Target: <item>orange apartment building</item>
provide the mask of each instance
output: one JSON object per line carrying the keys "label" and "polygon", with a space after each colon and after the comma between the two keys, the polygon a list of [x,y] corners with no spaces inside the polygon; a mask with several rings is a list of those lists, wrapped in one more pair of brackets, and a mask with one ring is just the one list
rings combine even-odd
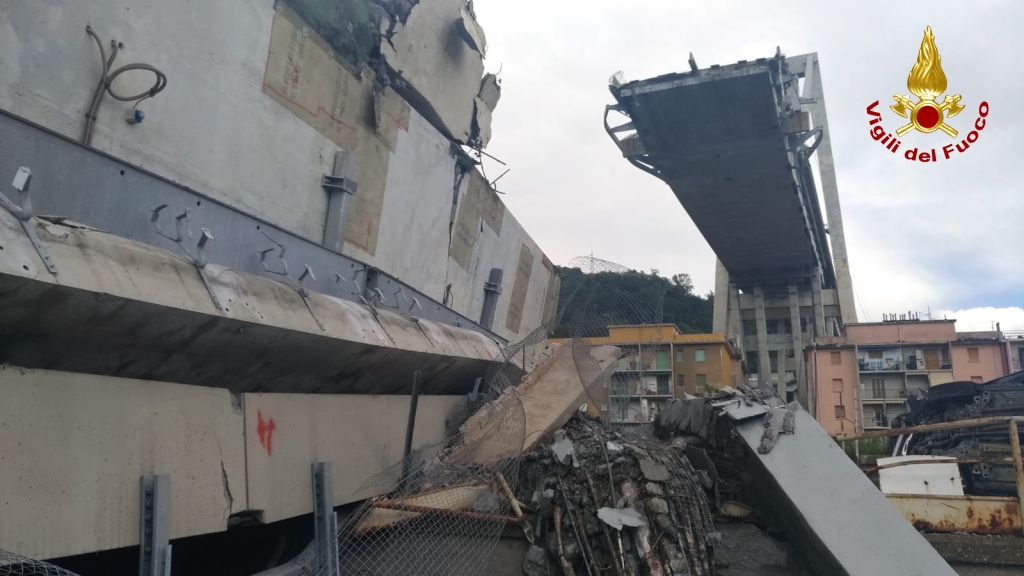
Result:
{"label": "orange apartment building", "polygon": [[670,400],[688,395],[701,396],[717,389],[742,383],[744,379],[741,355],[733,344],[719,334],[682,334],[674,324],[613,326],[608,327],[608,336],[585,338],[588,343],[596,345],[613,345],[621,348],[621,356],[612,380],[612,388],[609,392],[609,406],[614,420],[625,422],[647,422],[653,420]]}
{"label": "orange apartment building", "polygon": [[956,333],[954,320],[902,320],[876,323],[846,324],[842,336],[817,339],[805,352],[808,381],[813,383],[809,405],[818,422],[831,434],[850,434],[873,429],[889,428],[892,418],[905,412],[907,396],[939,384],[955,381],[984,382],[1010,373],[1012,348],[1000,332]]}

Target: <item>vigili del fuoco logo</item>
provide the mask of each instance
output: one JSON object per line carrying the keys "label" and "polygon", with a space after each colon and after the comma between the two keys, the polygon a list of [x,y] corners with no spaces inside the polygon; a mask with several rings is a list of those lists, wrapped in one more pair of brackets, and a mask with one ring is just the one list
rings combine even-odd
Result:
{"label": "vigili del fuoco logo", "polygon": [[935,100],[947,90],[947,80],[941,66],[941,57],[938,52],[932,30],[929,25],[925,30],[916,61],[907,79],[907,88],[917,99],[916,103],[911,97],[900,94],[894,94],[895,104],[890,106],[891,110],[909,122],[895,130],[895,137],[881,125],[882,115],[876,109],[879,104],[877,100],[865,109],[870,117],[871,137],[896,154],[903,142],[899,139],[912,130],[927,134],[939,131],[953,139],[953,143],[944,143],[941,147],[941,154],[937,154],[935,148],[921,145],[903,151],[903,157],[909,161],[930,162],[950,159],[956,153],[964,153],[978,140],[979,134],[985,127],[990,105],[983,100],[978,107],[978,115],[971,130],[964,137],[959,137],[960,132],[946,120],[958,115],[966,107],[960,104],[961,94],[946,95],[940,104]]}

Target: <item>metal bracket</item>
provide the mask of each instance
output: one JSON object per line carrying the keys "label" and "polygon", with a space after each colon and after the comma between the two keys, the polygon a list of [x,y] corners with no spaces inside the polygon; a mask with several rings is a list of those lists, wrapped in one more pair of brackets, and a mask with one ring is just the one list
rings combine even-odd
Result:
{"label": "metal bracket", "polygon": [[[289,277],[289,268],[285,256],[286,250],[285,246],[276,241],[264,232],[264,236],[274,244],[276,245],[278,252],[277,256],[281,263],[282,271],[273,270],[269,267],[266,261],[267,255],[275,250],[273,247],[260,251],[260,262],[266,272],[273,274],[283,276],[296,290],[302,299],[311,316],[322,331],[325,331],[325,326],[318,318],[314,312],[309,297],[309,292],[304,283],[305,279],[308,277],[315,281],[317,280],[311,267],[307,264],[304,265],[304,270],[296,282]],[[341,278],[340,275],[336,275],[337,279]]]}
{"label": "metal bracket", "polygon": [[351,194],[355,194],[357,190],[357,183],[350,178],[325,174],[322,176],[321,187],[328,191],[332,191],[345,192]]}
{"label": "metal bracket", "polygon": [[170,501],[169,475],[141,476],[140,483],[140,543],[139,576],[171,576],[171,547],[169,543]]}
{"label": "metal bracket", "polygon": [[337,516],[333,509],[333,496],[331,474],[331,464],[326,462],[319,462],[311,464],[314,526],[314,543],[318,569],[322,570],[317,573],[326,576],[340,576],[340,565],[337,534],[338,530]]}
{"label": "metal bracket", "polygon": [[12,185],[18,192],[20,206],[16,205],[0,191],[0,204],[17,218],[33,246],[42,260],[46,268],[52,275],[56,276],[58,271],[52,259],[38,237],[34,225],[31,221],[33,210],[29,190],[31,178],[31,170],[27,167],[21,166],[17,171]]}
{"label": "metal bracket", "polygon": [[[820,126],[810,130],[793,135],[793,147],[799,152],[803,154],[805,158],[809,158],[816,150],[823,138],[823,130]],[[808,146],[803,144],[813,136],[816,136],[815,141],[812,145]]]}
{"label": "metal bracket", "polygon": [[150,221],[157,234],[175,243],[187,256],[199,275],[216,309],[220,311],[224,310],[210,284],[204,271],[208,261],[206,251],[207,244],[214,239],[208,228],[201,228],[201,233],[196,248],[196,255],[183,244],[186,237],[190,240],[194,237],[188,220],[191,214],[191,210],[187,208],[175,218],[175,232],[173,236],[164,231],[160,221],[162,211],[168,206],[164,203],[151,211]]}

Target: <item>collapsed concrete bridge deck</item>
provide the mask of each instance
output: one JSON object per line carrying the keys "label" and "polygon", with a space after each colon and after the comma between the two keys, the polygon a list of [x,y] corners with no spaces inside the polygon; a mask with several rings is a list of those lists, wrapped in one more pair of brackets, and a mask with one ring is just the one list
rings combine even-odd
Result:
{"label": "collapsed concrete bridge deck", "polygon": [[[691,55],[689,71],[624,83],[614,76],[609,87],[617,103],[606,107],[605,128],[629,163],[666,182],[717,256],[714,329],[740,345],[760,385],[776,389],[781,397],[814,405],[797,352],[813,338],[837,333],[843,324],[857,321],[817,53],[786,57],[779,50],[774,57],[700,69]],[[810,163],[813,156],[818,163],[824,211]],[[769,334],[784,334],[784,342],[770,341]],[[625,116],[626,122],[615,124],[615,115]]]}

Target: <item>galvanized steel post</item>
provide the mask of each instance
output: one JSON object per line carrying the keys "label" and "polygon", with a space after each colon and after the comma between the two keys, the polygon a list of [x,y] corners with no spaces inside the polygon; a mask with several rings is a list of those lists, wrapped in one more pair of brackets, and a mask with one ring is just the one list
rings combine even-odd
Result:
{"label": "galvanized steel post", "polygon": [[171,546],[169,545],[170,495],[168,475],[150,476],[140,477],[140,541],[139,576],[171,576]]}
{"label": "galvanized steel post", "polygon": [[336,514],[333,509],[333,497],[331,467],[330,463],[324,462],[319,462],[311,464],[312,476],[312,484],[314,527],[314,533],[317,573],[326,576],[338,576],[340,572],[340,562],[337,535],[338,531]]}

